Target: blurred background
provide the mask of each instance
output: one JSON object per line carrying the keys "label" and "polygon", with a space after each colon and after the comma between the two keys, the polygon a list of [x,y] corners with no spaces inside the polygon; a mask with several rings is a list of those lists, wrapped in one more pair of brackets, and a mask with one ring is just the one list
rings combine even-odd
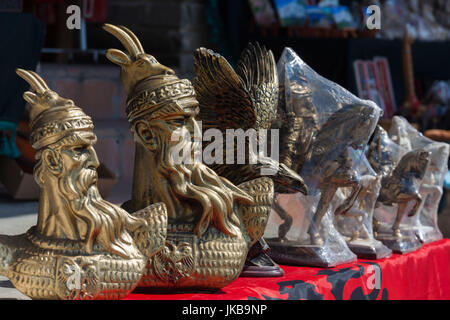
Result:
{"label": "blurred background", "polygon": [[[104,22],[126,26],[138,36],[146,52],[152,54],[162,63],[174,69],[180,77],[193,78],[193,51],[202,45],[224,55],[233,66],[249,41],[257,41],[273,51],[277,61],[284,47],[290,47],[319,74],[339,84],[359,97],[374,100],[385,110],[381,124],[387,128],[393,115],[403,115],[418,129],[435,140],[450,142],[450,58],[450,0],[373,0],[367,1],[345,0],[95,0],[0,0],[0,159],[0,218],[22,213],[36,213],[39,190],[33,180],[34,152],[29,144],[28,109],[21,95],[29,86],[13,72],[18,67],[35,70],[63,97],[72,99],[93,118],[98,139],[96,150],[102,163],[100,170],[100,190],[107,199],[119,203],[129,199],[134,161],[134,145],[125,114],[125,96],[120,83],[119,68],[105,59],[105,49],[122,47],[118,40],[101,29]],[[450,236],[449,196],[441,202],[440,226],[446,237]],[[67,26],[74,23],[76,11],[68,10],[71,5],[77,5],[80,9],[79,25],[73,30]]]}

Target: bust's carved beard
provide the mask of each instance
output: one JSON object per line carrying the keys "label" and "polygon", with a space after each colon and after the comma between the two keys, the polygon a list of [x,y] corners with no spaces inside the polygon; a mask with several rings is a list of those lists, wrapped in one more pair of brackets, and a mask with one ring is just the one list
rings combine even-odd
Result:
{"label": "bust's carved beard", "polygon": [[[214,171],[196,159],[192,159],[197,142],[192,143],[187,139],[180,141],[181,147],[177,144],[177,149],[190,150],[189,154],[185,156],[185,161],[188,157],[192,157],[190,163],[175,163],[172,155],[172,151],[175,146],[171,146],[170,142],[158,137],[159,153],[156,155],[158,164],[159,173],[167,182],[165,191],[159,186],[155,186],[158,199],[166,203],[168,211],[169,220],[174,218],[179,221],[189,222],[190,218],[186,212],[186,204],[194,202],[201,205],[202,211],[200,216],[195,207],[192,213],[197,224],[194,230],[195,234],[200,237],[205,233],[211,224],[220,231],[229,236],[237,236],[239,232],[240,221],[235,212],[237,209],[235,205],[235,200],[247,204],[253,204],[253,198],[226,179],[217,175]],[[178,209],[182,212],[174,212]]]}
{"label": "bust's carved beard", "polygon": [[[144,220],[136,218],[130,215],[125,211],[117,206],[104,200],[100,195],[96,184],[97,174],[95,170],[83,168],[78,175],[70,174],[63,175],[59,180],[59,189],[67,202],[77,223],[78,231],[86,244],[86,250],[92,253],[92,248],[95,241],[99,243],[107,251],[118,255],[125,258],[134,258],[139,255],[138,251],[133,244],[134,242],[128,231],[133,231],[146,223]],[[80,232],[82,228],[85,232]]]}

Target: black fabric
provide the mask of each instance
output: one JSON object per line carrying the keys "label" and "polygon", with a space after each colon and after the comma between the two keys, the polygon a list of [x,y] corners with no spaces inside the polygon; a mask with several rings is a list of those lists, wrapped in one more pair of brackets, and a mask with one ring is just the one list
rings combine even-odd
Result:
{"label": "black fabric", "polygon": [[[351,267],[339,267],[319,270],[316,275],[325,275],[327,281],[330,285],[327,288],[336,300],[343,300],[345,296],[349,296],[349,300],[388,300],[389,294],[387,288],[374,288],[367,294],[364,293],[361,284],[361,279],[367,271],[366,269],[369,264],[380,270],[380,285],[382,282],[382,274],[380,264],[373,262],[360,262]],[[264,294],[260,295],[267,300],[286,300],[280,297],[287,293],[287,300],[324,300],[324,295],[320,293],[324,290],[318,290],[316,284],[301,280],[289,280],[276,283],[279,287],[279,296],[269,296]],[[248,300],[261,300],[257,298],[249,296]]]}
{"label": "black fabric", "polygon": [[16,68],[35,70],[40,57],[40,51],[43,45],[45,34],[45,24],[32,15],[24,13],[8,13],[0,12],[0,93],[0,121],[6,121],[18,123],[23,113],[26,104],[22,96],[24,92],[29,88],[29,85],[14,72]]}

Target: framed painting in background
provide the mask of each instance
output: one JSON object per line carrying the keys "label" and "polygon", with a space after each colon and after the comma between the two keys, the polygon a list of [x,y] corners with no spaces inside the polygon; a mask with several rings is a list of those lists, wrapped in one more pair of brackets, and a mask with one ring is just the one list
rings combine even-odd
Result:
{"label": "framed painting in background", "polygon": [[308,15],[307,14],[306,5],[304,1],[300,0],[273,0],[280,20],[280,22],[283,27],[294,26],[302,26],[306,23]]}
{"label": "framed painting in background", "polygon": [[254,17],[256,22],[260,26],[264,27],[268,27],[277,22],[276,15],[271,3],[270,0],[248,0]]}

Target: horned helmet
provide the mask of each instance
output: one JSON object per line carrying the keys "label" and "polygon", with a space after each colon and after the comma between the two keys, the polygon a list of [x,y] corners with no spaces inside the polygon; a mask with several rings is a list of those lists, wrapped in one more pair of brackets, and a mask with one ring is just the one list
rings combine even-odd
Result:
{"label": "horned helmet", "polygon": [[142,80],[155,75],[174,75],[175,73],[172,69],[160,64],[152,55],[145,53],[141,44],[136,35],[127,28],[123,26],[116,26],[109,24],[104,24],[103,29],[115,36],[123,45],[126,49],[127,53],[117,49],[108,49],[105,56],[112,62],[120,66],[121,68],[121,80],[127,94],[129,94],[136,84]]}
{"label": "horned helmet", "polygon": [[51,90],[40,76],[31,70],[16,69],[16,73],[22,78],[30,84],[32,91],[27,91],[23,94],[23,98],[31,105],[30,116],[30,126],[32,131],[30,137],[32,146],[37,150],[54,143],[64,137],[71,134],[76,131],[92,131],[94,127],[91,118],[85,114],[81,108],[76,106],[72,100],[60,97],[56,92]]}

